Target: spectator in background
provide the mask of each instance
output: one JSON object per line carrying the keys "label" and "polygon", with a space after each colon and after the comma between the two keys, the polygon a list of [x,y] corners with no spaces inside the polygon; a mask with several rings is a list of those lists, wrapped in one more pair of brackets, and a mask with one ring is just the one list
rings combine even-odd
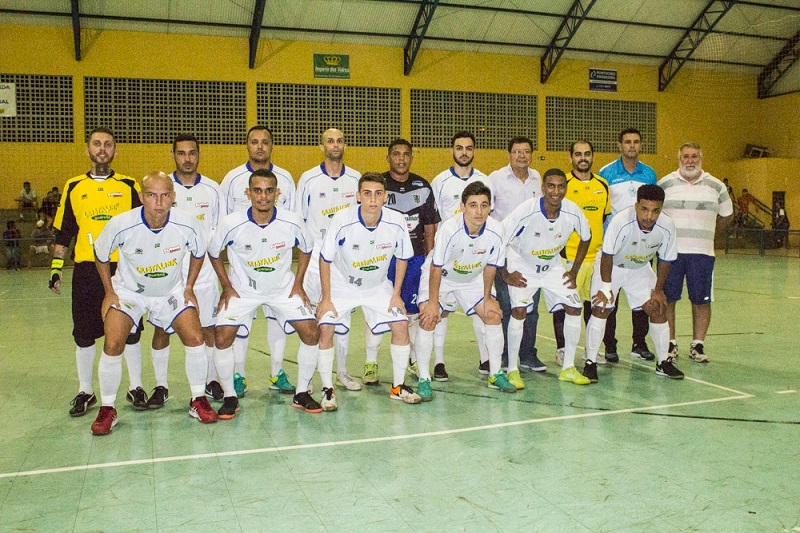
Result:
{"label": "spectator in background", "polygon": [[52,256],[54,250],[52,230],[47,225],[43,219],[38,220],[34,229],[31,234],[32,242],[29,247],[28,264],[28,268],[31,268],[33,259],[37,254],[45,254],[49,257]]}
{"label": "spectator in background", "polygon": [[723,182],[727,189],[728,193],[729,196],[732,202],[736,201],[732,186],[731,187],[728,181],[728,178],[723,178]]}
{"label": "spectator in background", "polygon": [[20,218],[24,220],[24,210],[36,209],[38,206],[38,201],[36,191],[31,188],[30,182],[26,181],[23,184],[23,188],[20,192],[19,196],[16,200],[20,211]]}
{"label": "spectator in background", "polygon": [[7,261],[7,270],[13,269],[19,271],[20,269],[20,240],[22,237],[20,230],[16,226],[16,222],[10,219],[7,223],[7,228],[3,235],[3,239],[6,249],[5,249]]}
{"label": "spectator in background", "polygon": [[784,247],[789,248],[788,230],[790,229],[790,222],[782,205],[779,204],[772,222],[772,229],[775,230],[774,235],[774,239],[775,247]]}
{"label": "spectator in background", "polygon": [[58,187],[53,187],[46,195],[42,202],[40,213],[45,215],[52,222],[60,202],[61,196]]}

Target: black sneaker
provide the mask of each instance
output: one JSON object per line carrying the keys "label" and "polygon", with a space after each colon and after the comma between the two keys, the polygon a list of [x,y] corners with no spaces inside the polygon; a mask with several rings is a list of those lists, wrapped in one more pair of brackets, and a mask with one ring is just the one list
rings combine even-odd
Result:
{"label": "black sneaker", "polygon": [[85,415],[89,408],[96,403],[96,397],[93,393],[89,395],[81,390],[71,402],[72,407],[69,412],[70,416],[76,417]]}
{"label": "black sneaker", "polygon": [[519,363],[519,368],[526,371],[533,372],[545,372],[547,368],[545,364],[539,360],[537,356],[533,355],[530,361],[522,362]]}
{"label": "black sneaker", "polygon": [[606,345],[605,352],[605,358],[608,363],[619,363],[619,358],[616,346],[610,347]]}
{"label": "black sneaker", "polygon": [[684,374],[674,366],[671,357],[667,357],[663,362],[656,365],[656,374],[659,376],[669,377],[671,379],[684,379]]}
{"label": "black sneaker", "polygon": [[320,404],[307,392],[302,392],[295,395],[292,402],[292,406],[295,408],[301,409],[309,413],[318,413],[322,412],[322,408]]}
{"label": "black sneaker", "polygon": [[215,380],[213,380],[206,385],[205,391],[205,395],[210,399],[217,401],[222,401],[224,396],[224,392],[219,382]]}
{"label": "black sneaker", "polygon": [[678,359],[678,347],[676,343],[670,342],[669,341],[668,354],[673,360]]}
{"label": "black sneaker", "polygon": [[449,380],[449,376],[445,369],[444,363],[437,363],[434,368],[433,378],[437,381],[444,382]]}
{"label": "black sneaker", "polygon": [[142,387],[138,387],[135,389],[127,391],[126,400],[133,405],[134,410],[141,411],[148,410],[148,398],[145,392]]}
{"label": "black sneaker", "polygon": [[588,359],[585,363],[582,373],[583,376],[589,379],[591,383],[598,383],[597,365]]}
{"label": "black sneaker", "polygon": [[490,370],[489,361],[487,360],[488,361],[481,362],[479,365],[478,370],[481,375],[488,375]]}
{"label": "black sneaker", "polygon": [[217,413],[219,418],[225,420],[234,418],[236,414],[240,409],[237,395],[236,396],[224,397],[222,406],[219,409]]}
{"label": "black sneaker", "polygon": [[156,386],[153,390],[150,397],[146,403],[148,409],[158,409],[164,406],[165,402],[169,399],[168,388],[161,386]]}
{"label": "black sneaker", "polygon": [[635,358],[639,358],[646,361],[652,361],[656,358],[654,353],[650,352],[646,344],[642,345],[633,345],[631,352],[631,357]]}

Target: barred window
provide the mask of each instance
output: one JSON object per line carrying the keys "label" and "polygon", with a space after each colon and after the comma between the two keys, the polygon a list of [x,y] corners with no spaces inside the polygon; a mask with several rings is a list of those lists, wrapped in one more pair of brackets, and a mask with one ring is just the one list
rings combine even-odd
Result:
{"label": "barred window", "polygon": [[0,117],[0,142],[29,142],[72,143],[74,139],[73,112],[73,81],[71,76],[64,76],[9,74],[0,74],[0,82],[16,84],[16,99],[17,117]]}

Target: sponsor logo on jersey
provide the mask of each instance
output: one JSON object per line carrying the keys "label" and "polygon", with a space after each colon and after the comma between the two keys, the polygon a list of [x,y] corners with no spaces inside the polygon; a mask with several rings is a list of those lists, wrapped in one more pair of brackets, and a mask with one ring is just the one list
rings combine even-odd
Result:
{"label": "sponsor logo on jersey", "polygon": [[197,219],[203,221],[205,220],[205,214],[201,214],[203,213],[197,215]]}
{"label": "sponsor logo on jersey", "polygon": [[325,209],[321,213],[323,217],[327,217],[330,218],[337,212],[343,209],[345,209],[349,207],[349,205],[345,204],[340,204],[342,205],[335,206]]}
{"label": "sponsor logo on jersey", "polygon": [[649,254],[647,255],[625,255],[625,259],[636,264],[648,264],[652,258],[654,254]]}
{"label": "sponsor logo on jersey", "polygon": [[178,260],[173,258],[167,261],[158,263],[144,267],[135,267],[138,273],[150,278],[159,278],[167,276],[168,274],[162,271],[173,267],[178,266]]}
{"label": "sponsor logo on jersey", "polygon": [[274,243],[270,245],[270,249],[281,249],[286,247],[286,243],[285,242],[282,242],[278,243]]}
{"label": "sponsor logo on jersey", "polygon": [[531,250],[530,254],[544,260],[551,260],[562,248],[562,246],[539,250]]}
{"label": "sponsor logo on jersey", "polygon": [[473,255],[481,255],[486,253],[486,249],[481,249],[477,250],[473,250]]}
{"label": "sponsor logo on jersey", "polygon": [[392,244],[390,243],[382,243],[375,246],[375,249],[380,250],[388,249],[392,248]]}
{"label": "sponsor logo on jersey", "polygon": [[121,211],[121,203],[113,203],[115,204],[106,205],[84,212],[84,218],[89,218],[93,220],[105,221],[110,219],[112,215]]}
{"label": "sponsor logo on jersey", "polygon": [[593,211],[598,211],[598,207],[596,206],[590,205],[586,205],[588,206],[584,206],[584,210],[586,211],[595,212]]}
{"label": "sponsor logo on jersey", "polygon": [[454,260],[453,266],[453,270],[457,273],[463,275],[472,273],[472,271],[483,267],[483,263],[462,264]]}
{"label": "sponsor logo on jersey", "polygon": [[196,204],[195,202],[195,207],[203,209],[206,209],[210,207],[210,204],[207,202],[197,202]]}
{"label": "sponsor logo on jersey", "polygon": [[249,261],[247,261],[247,266],[250,267],[259,272],[270,272],[274,271],[274,268],[263,268],[273,264],[279,261],[280,257],[281,256],[277,255],[276,256]]}
{"label": "sponsor logo on jersey", "polygon": [[342,194],[343,199],[344,198],[354,198],[356,194],[355,192],[346,192]]}
{"label": "sponsor logo on jersey", "polygon": [[256,271],[262,273],[266,273],[275,271],[274,267],[262,266],[261,267],[257,267],[253,269]]}
{"label": "sponsor logo on jersey", "polygon": [[109,197],[123,197],[123,193],[121,192],[111,192],[106,195]]}
{"label": "sponsor logo on jersey", "polygon": [[417,186],[421,187],[425,185],[424,184],[422,181],[418,180],[413,180],[412,183],[413,186]]}
{"label": "sponsor logo on jersey", "polygon": [[382,254],[363,261],[356,261],[352,262],[352,268],[357,268],[363,271],[372,271],[378,268],[374,263],[384,262],[388,260],[388,256],[386,254]]}
{"label": "sponsor logo on jersey", "polygon": [[111,215],[105,214],[99,214],[97,215],[91,216],[92,220],[101,221],[107,221],[111,219]]}
{"label": "sponsor logo on jersey", "polygon": [[378,266],[372,265],[368,265],[370,266],[366,266],[360,267],[360,270],[365,271],[373,271],[378,269]]}
{"label": "sponsor logo on jersey", "polygon": [[144,276],[150,278],[162,278],[167,276],[169,275],[165,272],[148,272],[150,273],[145,273]]}
{"label": "sponsor logo on jersey", "polygon": [[176,245],[168,248],[164,250],[163,254],[171,254],[179,252],[181,249],[180,245]]}

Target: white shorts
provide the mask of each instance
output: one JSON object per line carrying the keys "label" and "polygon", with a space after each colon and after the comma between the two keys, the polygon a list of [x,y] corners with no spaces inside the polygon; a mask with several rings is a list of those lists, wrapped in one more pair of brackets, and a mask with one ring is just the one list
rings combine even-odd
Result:
{"label": "white shorts", "polygon": [[341,289],[332,289],[331,300],[339,316],[334,317],[329,314],[323,316],[319,323],[320,325],[327,324],[334,325],[334,331],[338,334],[345,334],[349,332],[352,311],[359,307],[361,307],[366,322],[373,334],[382,334],[390,331],[390,323],[408,320],[407,316],[398,310],[388,310],[393,292],[393,286],[387,278],[380,286],[367,290],[354,290],[350,287]]}
{"label": "white shorts", "polygon": [[171,293],[164,296],[145,296],[115,284],[114,289],[118,297],[121,306],[120,310],[133,320],[134,326],[133,333],[137,328],[140,320],[147,311],[148,321],[155,326],[163,329],[166,333],[171,334],[175,333],[172,325],[177,316],[187,309],[194,308],[193,304],[184,305],[184,285],[177,286]]}
{"label": "white shorts", "polygon": [[315,320],[314,314],[311,308],[307,307],[299,296],[280,296],[258,297],[245,296],[240,298],[231,298],[228,303],[228,309],[219,310],[216,326],[235,326],[239,327],[238,337],[249,336],[250,329],[257,310],[260,306],[264,305],[265,317],[276,319],[285,332],[289,334],[296,332],[291,322],[306,320]]}
{"label": "white shorts", "polygon": [[309,265],[305,274],[304,279],[303,287],[312,305],[318,304],[321,299],[321,286],[319,266],[319,254],[312,254]]}
{"label": "white shorts", "polygon": [[[451,282],[446,278],[441,279],[439,294],[439,305],[441,310],[451,313],[456,311],[459,306],[464,310],[467,316],[474,315],[476,306],[483,301],[484,293],[484,284],[482,276],[478,276],[471,281],[466,283],[457,283]],[[423,268],[420,283],[418,294],[418,306],[430,299],[429,291],[430,273],[430,268]]]}
{"label": "white shorts", "polygon": [[525,266],[517,265],[513,268],[509,267],[510,273],[517,269],[526,279],[527,287],[523,288],[508,286],[510,300],[512,309],[524,307],[527,313],[533,312],[533,298],[537,290],[542,289],[548,311],[552,313],[565,307],[582,308],[582,301],[576,289],[570,289],[565,285],[563,276],[565,272],[563,265],[558,261],[547,271],[537,274]]}
{"label": "white shorts", "polygon": [[195,287],[195,295],[197,299],[199,308],[198,310],[201,324],[203,328],[215,326],[216,324],[217,313],[216,309],[220,298],[220,291],[217,285],[205,285],[201,287]]}
{"label": "white shorts", "polygon": [[[611,290],[615,297],[615,301],[613,305],[606,307],[611,308],[615,307],[618,299],[620,290],[625,292],[628,302],[632,310],[638,310],[646,302],[650,300],[652,291],[656,285],[657,278],[655,273],[650,265],[646,265],[641,268],[635,269],[622,268],[614,266],[612,272]],[[592,278],[592,294],[596,294],[600,289],[602,282],[600,275],[600,268],[599,263],[595,267],[594,274]]]}

